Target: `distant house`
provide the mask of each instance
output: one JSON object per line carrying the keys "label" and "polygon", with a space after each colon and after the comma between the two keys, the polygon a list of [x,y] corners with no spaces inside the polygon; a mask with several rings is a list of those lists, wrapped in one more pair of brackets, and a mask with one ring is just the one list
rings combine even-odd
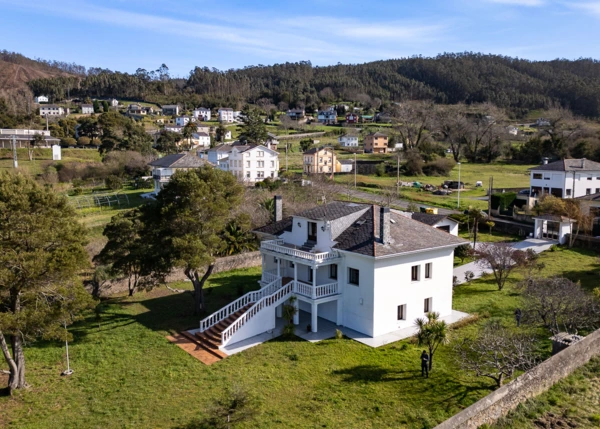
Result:
{"label": "distant house", "polygon": [[303,172],[306,174],[334,173],[338,164],[336,154],[331,148],[325,147],[321,147],[317,148],[313,148],[303,153]]}
{"label": "distant house", "polygon": [[222,144],[215,147],[206,150],[198,151],[198,156],[203,159],[204,159],[213,164],[218,165],[220,160],[225,159],[223,158],[228,158],[234,145],[228,144]]}
{"label": "distant house", "polygon": [[84,114],[93,114],[94,112],[94,108],[92,104],[82,104],[81,107],[81,113]]}
{"label": "distant house", "polygon": [[334,110],[319,110],[317,116],[317,120],[319,123],[326,124],[336,124],[337,122],[337,112]]}
{"label": "distant house", "polygon": [[286,112],[287,116],[291,119],[297,120],[301,120],[305,118],[305,110],[303,109],[291,109]]}
{"label": "distant house", "polygon": [[516,127],[514,126],[510,126],[506,128],[506,132],[510,135],[517,136],[519,131],[520,130]]}
{"label": "distant house", "polygon": [[583,158],[581,159],[566,159],[550,163],[545,163],[541,165],[530,169],[530,196],[554,195],[559,198],[576,198],[597,193],[600,193],[600,163]]}
{"label": "distant house", "polygon": [[346,123],[349,124],[355,124],[359,122],[359,115],[355,113],[350,113],[346,114]]}
{"label": "distant house", "polygon": [[339,172],[344,173],[348,173],[353,171],[354,161],[352,160],[339,160],[340,167]]}
{"label": "distant house", "polygon": [[66,109],[66,110],[62,107],[56,105],[50,104],[46,104],[48,105],[44,105],[40,106],[40,116],[44,117],[49,116],[62,116],[69,113],[69,109]]}
{"label": "distant house", "polygon": [[210,137],[208,133],[202,132],[197,132],[199,133],[194,133],[192,136],[192,145],[202,147],[206,148],[210,147]]}
{"label": "distant house", "polygon": [[377,113],[375,116],[375,122],[388,123],[392,122],[391,121],[391,115],[387,112],[380,112],[382,113]]}
{"label": "distant house", "polygon": [[185,171],[197,168],[212,164],[192,153],[182,153],[180,154],[171,154],[150,163],[149,165],[153,167],[152,174],[155,186],[154,191],[155,195],[162,189],[165,184],[169,182],[172,175],[179,170]]}
{"label": "distant house", "polygon": [[343,136],[338,137],[338,141],[342,147],[358,147],[359,145],[359,140],[358,136],[347,135],[343,135]]}
{"label": "distant house", "polygon": [[137,104],[129,104],[127,108],[127,114],[130,115],[145,115],[146,111],[141,105]]}
{"label": "distant house", "polygon": [[278,152],[261,145],[256,146],[250,145],[238,145],[232,147],[228,157],[228,170],[240,181],[251,184],[262,181],[266,178],[274,179],[278,177],[279,165],[278,156]]}
{"label": "distant house", "polygon": [[201,107],[199,107],[193,111],[193,114],[194,118],[199,119],[203,121],[210,121],[211,119],[211,110],[207,108]]}
{"label": "distant house", "polygon": [[192,116],[193,117],[187,116],[180,116],[175,119],[175,124],[179,126],[183,126],[187,125],[190,121],[195,122],[195,118]]}
{"label": "distant house", "polygon": [[178,105],[164,105],[166,106],[162,106],[162,114],[166,116],[178,116],[180,111],[180,106]]}
{"label": "distant house", "polygon": [[223,140],[231,140],[232,138],[232,132],[230,130],[226,130],[223,138],[225,139]]}
{"label": "distant house", "polygon": [[540,127],[547,127],[551,125],[550,121],[544,118],[540,118],[536,120],[535,126]]}
{"label": "distant house", "polygon": [[119,103],[117,99],[112,98],[112,99],[109,100],[109,103],[111,107],[118,107]]}
{"label": "distant house", "polygon": [[229,123],[234,122],[234,112],[232,108],[219,108],[218,111],[218,118],[219,122],[227,122]]}
{"label": "distant house", "polygon": [[422,213],[418,212],[414,213],[392,210],[394,212],[422,223],[443,231],[450,233],[451,235],[458,236],[458,229],[459,223],[446,215],[440,214],[436,214]]}
{"label": "distant house", "polygon": [[365,136],[364,140],[365,152],[372,153],[376,153],[383,154],[388,153],[388,136],[379,132],[371,133]]}
{"label": "distant house", "polygon": [[359,121],[362,123],[370,123],[374,121],[374,116],[372,115],[360,115],[360,117]]}
{"label": "distant house", "polygon": [[41,146],[51,147],[49,146],[60,144],[60,139],[51,136],[50,131],[42,130],[20,129],[0,129],[0,148],[12,148],[13,137],[16,143],[17,148],[30,147],[30,144],[36,134],[43,136],[43,142],[41,142]]}
{"label": "distant house", "polygon": [[49,101],[48,97],[43,95],[41,95],[34,98],[34,103],[38,103],[36,104],[43,103],[48,103]]}
{"label": "distant house", "polygon": [[241,121],[243,117],[241,111],[233,111],[233,117],[234,121]]}
{"label": "distant house", "polygon": [[280,142],[277,140],[277,136],[269,132],[268,137],[265,143],[265,146],[270,149],[276,151]]}

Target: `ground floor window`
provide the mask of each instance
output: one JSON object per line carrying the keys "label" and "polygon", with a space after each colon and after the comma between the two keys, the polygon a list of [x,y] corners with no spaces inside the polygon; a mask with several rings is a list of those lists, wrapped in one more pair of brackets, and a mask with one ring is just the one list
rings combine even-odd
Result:
{"label": "ground floor window", "polygon": [[432,304],[432,298],[426,298],[424,301],[424,312],[426,313],[431,312]]}
{"label": "ground floor window", "polygon": [[406,320],[406,304],[402,304],[404,305],[399,305],[397,308],[397,320]]}

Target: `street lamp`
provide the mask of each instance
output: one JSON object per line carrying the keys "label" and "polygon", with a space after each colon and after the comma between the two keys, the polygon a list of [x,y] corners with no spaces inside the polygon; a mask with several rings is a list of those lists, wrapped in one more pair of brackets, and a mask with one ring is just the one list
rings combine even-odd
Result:
{"label": "street lamp", "polygon": [[458,197],[457,208],[460,209],[460,198],[461,182],[461,178],[460,180],[461,174],[461,164],[459,161],[458,164],[459,170],[458,177]]}

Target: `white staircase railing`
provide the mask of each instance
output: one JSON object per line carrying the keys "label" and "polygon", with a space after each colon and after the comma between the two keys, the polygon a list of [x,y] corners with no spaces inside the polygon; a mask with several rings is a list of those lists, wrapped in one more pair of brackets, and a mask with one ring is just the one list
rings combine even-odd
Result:
{"label": "white staircase railing", "polygon": [[263,288],[257,291],[253,291],[246,294],[204,319],[200,323],[200,332],[203,332],[215,325],[249,304],[254,303],[260,300],[264,297],[271,295],[278,290],[281,286],[282,281],[280,277],[276,279]]}
{"label": "white staircase railing", "polygon": [[221,347],[225,346],[231,340],[232,336],[248,322],[258,313],[265,308],[273,305],[277,305],[280,301],[287,299],[293,293],[295,281],[291,281],[277,290],[273,294],[264,297],[258,301],[225,330],[221,333]]}
{"label": "white staircase railing", "polygon": [[262,279],[261,279],[263,282],[270,283],[276,280],[280,276],[277,276],[277,270],[273,270],[271,271],[263,271],[262,275]]}

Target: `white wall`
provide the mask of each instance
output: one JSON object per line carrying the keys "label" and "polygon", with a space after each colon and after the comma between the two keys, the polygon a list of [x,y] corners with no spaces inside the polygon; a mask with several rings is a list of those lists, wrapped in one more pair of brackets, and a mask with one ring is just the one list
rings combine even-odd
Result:
{"label": "white wall", "polygon": [[[338,266],[338,285],[343,294],[342,299],[342,317],[341,324],[352,329],[373,337],[374,329],[373,323],[374,311],[374,259],[356,254],[343,252],[343,263]],[[359,286],[348,284],[348,268],[351,267],[359,270]]]}
{"label": "white wall", "polygon": [[[563,189],[563,198],[569,198],[573,196],[573,191],[571,196],[566,196],[566,189],[573,189],[573,182],[575,185],[574,198],[586,195],[589,188],[591,194],[596,193],[596,189],[600,190],[600,171],[575,172],[575,180],[573,180],[573,172],[536,171],[532,169],[530,179],[530,187],[554,188]],[[534,179],[534,174],[542,174],[542,179]]]}
{"label": "white wall", "polygon": [[439,222],[435,224],[435,228],[440,227],[447,226],[451,227],[449,233],[455,236],[458,236],[458,232],[459,226],[457,222],[451,220],[446,218]]}
{"label": "white wall", "polygon": [[[409,255],[377,260],[375,264],[374,317],[374,336],[382,335],[398,329],[406,328],[412,326],[416,318],[425,316],[424,309],[424,299],[432,297],[432,311],[439,312],[442,317],[450,315],[452,310],[453,251],[453,249],[441,249]],[[411,282],[411,269],[413,265],[420,265],[420,281]],[[406,315],[405,320],[397,321],[397,307],[406,303]],[[432,279],[425,279],[425,263],[432,263]]]}

